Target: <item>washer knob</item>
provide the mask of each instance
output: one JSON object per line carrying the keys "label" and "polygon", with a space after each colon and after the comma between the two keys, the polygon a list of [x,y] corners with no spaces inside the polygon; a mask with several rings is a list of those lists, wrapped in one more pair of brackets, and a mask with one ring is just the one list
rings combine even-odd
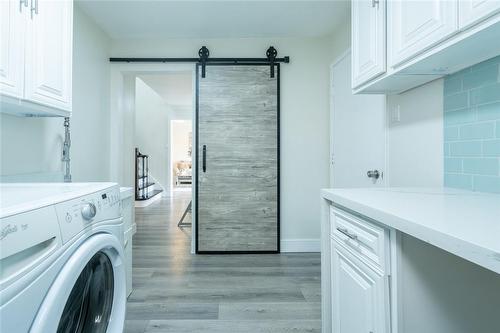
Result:
{"label": "washer knob", "polygon": [[90,220],[96,216],[97,211],[96,206],[92,203],[86,203],[81,209],[81,214],[84,220]]}

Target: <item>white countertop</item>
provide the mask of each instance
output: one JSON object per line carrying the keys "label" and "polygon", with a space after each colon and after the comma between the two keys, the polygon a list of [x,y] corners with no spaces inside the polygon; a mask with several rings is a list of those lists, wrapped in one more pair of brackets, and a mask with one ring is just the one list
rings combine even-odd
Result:
{"label": "white countertop", "polygon": [[322,189],[322,196],[327,200],[356,212],[397,230],[431,244],[500,274],[500,195],[441,188],[372,188],[368,189]]}
{"label": "white countertop", "polygon": [[120,196],[121,200],[132,197],[134,194],[134,188],[132,187],[120,187]]}
{"label": "white countertop", "polygon": [[118,185],[115,183],[99,183],[94,183],[4,183],[0,184],[0,218],[18,214],[28,211],[62,202],[110,188]]}

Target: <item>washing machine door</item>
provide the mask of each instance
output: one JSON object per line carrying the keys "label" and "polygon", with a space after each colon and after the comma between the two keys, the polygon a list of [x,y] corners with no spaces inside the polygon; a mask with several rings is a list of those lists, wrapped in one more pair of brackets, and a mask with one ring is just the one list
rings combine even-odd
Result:
{"label": "washing machine door", "polygon": [[122,332],[125,317],[126,295],[126,286],[122,247],[117,238],[109,234],[97,234],[85,241],[75,252],[64,266],[48,293],[31,328],[31,332],[84,333],[101,333]]}
{"label": "washing machine door", "polygon": [[91,259],[84,268],[77,280],[66,303],[57,329],[57,333],[81,333],[85,332],[102,333],[106,333],[113,305],[114,283],[114,276],[113,265],[107,254],[102,251],[98,251]]}

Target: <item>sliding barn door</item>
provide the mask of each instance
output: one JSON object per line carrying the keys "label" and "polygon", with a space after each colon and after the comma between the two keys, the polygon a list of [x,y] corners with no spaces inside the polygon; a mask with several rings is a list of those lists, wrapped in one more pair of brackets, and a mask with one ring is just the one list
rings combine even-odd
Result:
{"label": "sliding barn door", "polygon": [[234,253],[279,252],[279,64],[275,68],[275,78],[270,78],[270,65],[206,65],[206,78],[201,78],[201,68],[198,68],[197,90],[197,215],[197,253]]}

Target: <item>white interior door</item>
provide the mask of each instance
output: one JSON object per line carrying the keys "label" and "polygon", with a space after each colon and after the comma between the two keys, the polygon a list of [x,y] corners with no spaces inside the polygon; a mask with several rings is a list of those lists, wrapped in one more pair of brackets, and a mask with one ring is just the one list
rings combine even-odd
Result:
{"label": "white interior door", "polygon": [[[348,53],[332,66],[331,79],[331,167],[330,187],[368,187],[385,185],[383,174],[385,170],[385,147],[386,143],[385,136],[386,127],[385,112],[385,95],[353,95],[351,88],[351,57]],[[368,177],[366,172],[378,170],[380,177],[377,179]]]}

